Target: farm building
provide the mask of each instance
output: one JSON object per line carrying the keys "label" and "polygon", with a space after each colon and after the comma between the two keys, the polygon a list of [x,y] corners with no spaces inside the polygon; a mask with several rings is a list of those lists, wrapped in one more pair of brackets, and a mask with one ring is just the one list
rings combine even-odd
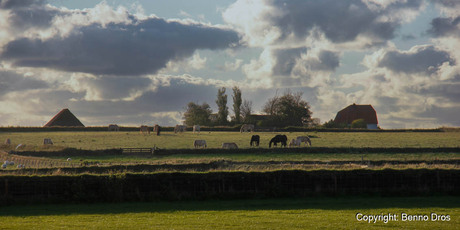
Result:
{"label": "farm building", "polygon": [[47,123],[43,126],[46,127],[58,126],[77,127],[84,127],[84,126],[80,121],[70,110],[66,108],[67,109],[63,109],[57,114]]}
{"label": "farm building", "polygon": [[373,105],[361,105],[353,104],[339,111],[336,116],[334,120],[334,123],[339,124],[346,124],[350,127],[352,122],[358,119],[363,119],[367,125],[367,129],[376,129],[378,128],[378,124],[377,115],[375,109],[371,106]]}

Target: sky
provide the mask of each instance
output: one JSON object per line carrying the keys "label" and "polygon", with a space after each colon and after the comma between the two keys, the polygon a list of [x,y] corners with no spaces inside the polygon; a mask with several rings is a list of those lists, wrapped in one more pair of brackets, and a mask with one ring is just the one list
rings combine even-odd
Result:
{"label": "sky", "polygon": [[103,126],[114,123],[121,125],[154,125],[170,126],[181,123],[188,102],[208,103],[215,113],[217,90],[224,86],[227,90],[229,111],[232,116],[232,87],[237,86],[241,89],[243,99],[252,102],[254,113],[260,113],[265,102],[271,97],[288,92],[303,92],[303,99],[309,103],[313,117],[325,122],[333,119],[338,111],[351,104],[371,104],[377,112],[380,127],[385,129],[412,128],[434,128],[444,126],[460,126],[460,0],[193,0],[134,0],[79,1],[61,0],[0,0],[0,126],[42,126],[63,108],[68,108],[87,126]]}

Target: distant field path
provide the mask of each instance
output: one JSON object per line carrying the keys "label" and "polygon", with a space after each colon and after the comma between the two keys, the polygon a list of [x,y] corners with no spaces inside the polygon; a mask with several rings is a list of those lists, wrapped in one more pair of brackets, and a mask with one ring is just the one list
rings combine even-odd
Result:
{"label": "distant field path", "polygon": [[0,150],[0,164],[3,164],[5,161],[14,162],[14,165],[8,166],[10,168],[17,168],[18,165],[22,165],[22,167],[29,168],[43,168],[64,167],[74,167],[79,165],[79,163],[69,162],[64,161],[62,160],[54,159],[39,157],[23,156],[11,154],[8,154],[7,152]]}

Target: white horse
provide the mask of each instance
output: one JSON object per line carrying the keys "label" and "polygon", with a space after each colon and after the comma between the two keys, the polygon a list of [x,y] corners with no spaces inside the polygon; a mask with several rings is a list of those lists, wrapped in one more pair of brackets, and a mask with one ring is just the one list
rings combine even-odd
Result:
{"label": "white horse", "polygon": [[197,132],[200,133],[200,126],[198,125],[194,125],[193,128],[193,133]]}
{"label": "white horse", "polygon": [[296,142],[297,146],[301,146],[301,143],[304,142],[305,144],[306,146],[308,142],[309,146],[311,146],[311,141],[309,137],[307,136],[299,136],[296,138]]}
{"label": "white horse", "polygon": [[298,144],[296,139],[292,139],[289,144],[289,147],[295,147],[301,144]]}
{"label": "white horse", "polygon": [[194,140],[194,147],[196,148],[200,148],[198,147],[202,148],[206,148],[207,146],[207,144],[205,140]]}
{"label": "white horse", "polygon": [[115,124],[109,124],[108,129],[108,131],[119,131],[119,126]]}
{"label": "white horse", "polygon": [[238,149],[238,147],[236,143],[232,142],[233,143],[222,143],[222,148],[225,149]]}
{"label": "white horse", "polygon": [[147,126],[144,125],[140,126],[140,133],[145,134],[145,133],[150,134],[150,128]]}
{"label": "white horse", "polygon": [[51,139],[52,138],[44,138],[43,143],[45,145],[53,145],[53,143]]}
{"label": "white horse", "polygon": [[253,132],[254,130],[254,125],[252,124],[244,124],[241,126],[240,133],[245,132]]}
{"label": "white horse", "polygon": [[180,132],[181,132],[181,133],[186,131],[186,126],[184,125],[176,125],[174,131],[175,133]]}

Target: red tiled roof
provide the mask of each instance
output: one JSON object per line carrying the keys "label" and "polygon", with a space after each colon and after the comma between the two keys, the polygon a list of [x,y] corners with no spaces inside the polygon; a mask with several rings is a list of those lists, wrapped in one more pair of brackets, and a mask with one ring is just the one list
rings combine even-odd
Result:
{"label": "red tiled roof", "polygon": [[51,119],[48,123],[44,125],[44,127],[59,126],[73,126],[84,127],[84,126],[75,115],[71,113],[69,109],[63,109]]}
{"label": "red tiled roof", "polygon": [[334,124],[335,123],[341,124],[340,123],[350,124],[355,120],[360,119],[364,119],[364,121],[368,124],[378,124],[378,121],[376,112],[372,106],[373,105],[359,105],[353,104],[338,112],[334,120]]}

